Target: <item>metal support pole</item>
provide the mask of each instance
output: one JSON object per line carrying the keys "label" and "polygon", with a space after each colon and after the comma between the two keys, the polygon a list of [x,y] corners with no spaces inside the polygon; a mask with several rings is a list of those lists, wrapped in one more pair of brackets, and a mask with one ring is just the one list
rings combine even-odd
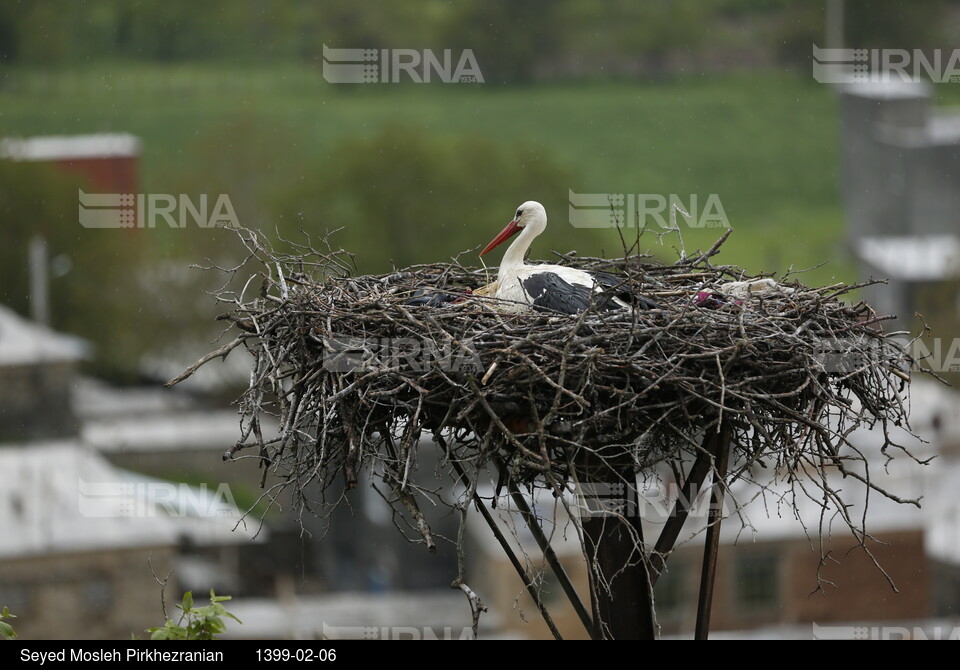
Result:
{"label": "metal support pole", "polygon": [[[493,533],[522,581],[555,639],[562,640],[561,635],[533,584],[533,581],[520,561],[489,511],[478,494],[474,490],[473,495],[474,503]],[[450,457],[450,461],[464,486],[470,491],[470,481],[459,462]],[[441,444],[449,457],[450,455],[446,443],[439,436],[435,436]]]}
{"label": "metal support pole", "polygon": [[661,532],[650,560],[651,581],[655,585],[664,568],[666,557],[674,547],[689,513],[693,500],[710,470],[717,445],[721,437],[721,433],[709,433],[703,440],[702,450],[698,455],[686,479],[683,483],[670,515]]}
{"label": "metal support pole", "polygon": [[617,513],[603,513],[585,518],[582,523],[590,569],[593,573],[591,596],[594,602],[596,636],[621,640],[655,640],[655,623],[653,610],[652,583],[643,539],[642,520],[638,514],[635,477],[630,464],[614,466],[597,457],[593,452],[585,451],[582,456],[580,479],[584,485],[610,486],[616,483],[625,483],[626,507]]}
{"label": "metal support pole", "polygon": [[721,523],[723,516],[723,506],[725,479],[729,455],[730,438],[731,432],[728,424],[722,423],[720,427],[720,439],[716,442],[717,448],[713,455],[715,460],[711,506],[705,543],[698,602],[697,620],[695,630],[695,639],[704,640],[708,638],[718,555]]}

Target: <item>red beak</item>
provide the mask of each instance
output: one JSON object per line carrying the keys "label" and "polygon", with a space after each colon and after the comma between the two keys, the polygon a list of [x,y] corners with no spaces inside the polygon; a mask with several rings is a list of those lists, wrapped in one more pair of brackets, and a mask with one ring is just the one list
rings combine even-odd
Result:
{"label": "red beak", "polygon": [[520,228],[514,219],[489,243],[479,255],[482,256],[494,249],[520,230]]}

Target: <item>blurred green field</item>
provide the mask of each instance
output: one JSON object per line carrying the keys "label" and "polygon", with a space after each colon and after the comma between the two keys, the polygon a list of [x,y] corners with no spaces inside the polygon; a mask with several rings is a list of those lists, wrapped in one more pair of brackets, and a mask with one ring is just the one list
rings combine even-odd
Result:
{"label": "blurred green field", "polygon": [[[703,77],[692,75],[655,83],[601,82],[510,87],[474,85],[331,85],[322,80],[319,69],[295,65],[262,69],[193,64],[176,66],[127,63],[54,70],[27,68],[0,70],[0,136],[127,131],[143,138],[142,191],[149,192],[207,191],[219,163],[208,158],[214,152],[224,164],[264,161],[252,167],[259,183],[279,185],[307,174],[306,166],[326,162],[343,139],[373,137],[384,125],[397,123],[438,136],[472,136],[507,145],[521,144],[556,161],[573,175],[571,183],[558,183],[553,194],[504,194],[503,217],[477,233],[477,244],[485,243],[504,223],[519,200],[527,197],[566,204],[568,192],[677,194],[685,202],[693,192],[702,200],[716,193],[734,232],[719,261],[740,264],[753,273],[828,264],[805,277],[811,284],[854,278],[853,266],[843,251],[843,223],[838,184],[838,103],[831,88],[814,83],[805,73],[770,72]],[[569,226],[562,239],[583,253],[599,252],[593,237]],[[682,227],[687,250],[710,245],[720,232]],[[251,130],[246,137],[224,138],[220,131],[231,122]],[[180,244],[184,237],[166,233],[157,236],[159,246]],[[567,222],[566,211],[548,211],[553,227]],[[609,231],[608,254],[619,248],[616,233]],[[536,258],[546,258],[548,249],[534,248]],[[456,218],[456,211],[437,214]]]}

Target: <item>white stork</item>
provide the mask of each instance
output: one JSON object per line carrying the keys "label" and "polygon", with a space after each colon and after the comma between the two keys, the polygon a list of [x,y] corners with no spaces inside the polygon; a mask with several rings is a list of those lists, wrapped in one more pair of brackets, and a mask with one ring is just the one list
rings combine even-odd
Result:
{"label": "white stork", "polygon": [[[533,240],[545,230],[547,222],[546,209],[537,201],[526,201],[518,207],[514,218],[479,254],[483,256],[518,232],[519,236],[508,248],[499,267],[495,297],[502,300],[528,304],[538,308],[573,314],[585,310],[592,301],[601,310],[629,308],[629,304],[621,298],[626,298],[644,309],[656,309],[659,305],[640,296],[626,294],[622,289],[622,281],[613,276],[552,264],[527,265],[523,260]],[[611,295],[611,289],[619,288],[618,295]]]}

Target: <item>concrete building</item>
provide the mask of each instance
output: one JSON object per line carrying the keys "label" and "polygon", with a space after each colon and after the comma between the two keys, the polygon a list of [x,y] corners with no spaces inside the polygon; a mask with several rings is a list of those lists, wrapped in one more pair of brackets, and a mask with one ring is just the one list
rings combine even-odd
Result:
{"label": "concrete building", "polygon": [[865,296],[879,313],[897,315],[901,327],[912,326],[914,312],[919,311],[928,319],[938,319],[946,310],[954,320],[960,311],[960,157],[960,112],[933,108],[930,85],[921,81],[852,82],[839,87],[841,106],[841,183],[850,245],[861,264],[862,278],[889,278],[890,284],[867,288]]}
{"label": "concrete building", "polygon": [[63,437],[76,434],[80,426],[72,408],[71,388],[77,365],[88,354],[88,345],[78,338],[53,332],[49,329],[23,318],[0,304],[0,441]]}
{"label": "concrete building", "polygon": [[[174,571],[166,592],[168,611],[186,589],[201,583],[207,588],[198,592],[198,602],[209,587],[229,588],[229,582],[209,580],[210,574],[229,574],[229,562],[207,559],[198,565],[195,548],[212,548],[219,551],[250,541],[254,529],[234,528],[241,513],[228,499],[168,482],[153,480],[114,467],[96,452],[73,439],[0,445],[0,472],[4,473],[0,499],[0,607],[7,606],[17,616],[15,628],[22,639],[124,639],[162,623],[160,589],[151,571],[162,578]],[[198,569],[202,569],[204,579],[189,579]]]}
{"label": "concrete building", "polygon": [[163,621],[160,611],[160,589],[149,568],[162,577],[175,569],[166,596],[175,601],[186,588],[232,590],[239,586],[238,547],[248,546],[259,525],[240,523],[241,514],[230,489],[190,486],[118,468],[80,435],[88,404],[75,411],[79,382],[76,366],[87,353],[86,343],[27,320],[0,305],[0,603],[18,616],[15,627],[22,639],[127,638]]}

